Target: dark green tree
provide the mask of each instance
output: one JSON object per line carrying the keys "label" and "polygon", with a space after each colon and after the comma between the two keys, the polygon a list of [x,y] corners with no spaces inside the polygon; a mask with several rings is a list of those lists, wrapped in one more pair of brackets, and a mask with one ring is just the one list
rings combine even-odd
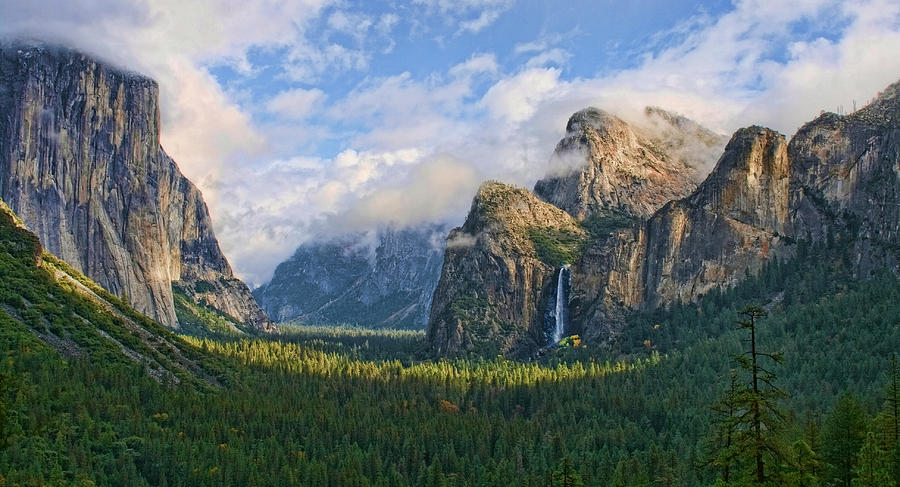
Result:
{"label": "dark green tree", "polygon": [[555,487],[583,487],[584,483],[581,476],[575,471],[574,464],[569,456],[564,456],[552,475],[552,485]]}
{"label": "dark green tree", "polygon": [[820,458],[805,440],[797,440],[792,444],[790,454],[790,461],[784,481],[789,485],[800,487],[812,487],[820,484],[821,480],[819,476],[822,469]]}
{"label": "dark green tree", "polygon": [[719,470],[719,478],[726,486],[732,479],[732,468],[740,455],[734,444],[734,438],[738,424],[738,417],[739,395],[742,389],[736,371],[731,369],[729,384],[721,399],[712,406],[713,416],[713,430],[708,446],[708,451],[704,465],[715,468]]}
{"label": "dark green tree", "polygon": [[888,382],[885,389],[885,400],[884,411],[885,415],[888,420],[888,429],[885,443],[890,448],[895,447],[900,436],[900,367],[897,362],[896,355],[892,354],[889,361]]}
{"label": "dark green tree", "polygon": [[766,465],[777,465],[783,457],[778,438],[778,433],[785,418],[778,406],[778,400],[787,395],[774,384],[777,377],[774,372],[763,366],[763,359],[779,365],[782,361],[781,354],[761,351],[758,347],[757,322],[767,314],[762,308],[755,306],[748,306],[738,313],[743,317],[738,323],[740,328],[748,331],[747,350],[735,357],[739,365],[749,376],[749,384],[739,391],[736,398],[736,408],[739,414],[735,420],[735,430],[732,438],[734,447],[744,455],[752,473],[752,482],[763,484],[767,481]]}
{"label": "dark green tree", "polygon": [[862,407],[854,396],[850,394],[845,394],[838,399],[831,413],[826,420],[823,429],[823,455],[829,469],[829,477],[840,484],[849,487],[855,475],[854,471],[857,461],[857,456],[865,441],[867,426],[866,414]]}
{"label": "dark green tree", "polygon": [[7,419],[9,415],[9,409],[10,397],[13,392],[13,376],[5,373],[0,373],[0,451],[8,446],[9,441],[7,429]]}
{"label": "dark green tree", "polygon": [[856,474],[856,478],[852,479],[852,487],[895,487],[895,483],[889,471],[889,461],[887,453],[879,447],[878,442],[874,433],[869,432],[863,445],[858,454],[858,461],[854,471]]}
{"label": "dark green tree", "polygon": [[889,460],[889,469],[894,482],[900,482],[900,440],[900,403],[900,367],[895,354],[890,356],[887,381],[885,388],[884,406],[876,419],[877,426],[875,426],[880,437],[881,445],[887,453]]}
{"label": "dark green tree", "polygon": [[650,487],[650,481],[645,470],[637,458],[625,458],[619,461],[614,472],[612,480],[610,483],[611,487]]}

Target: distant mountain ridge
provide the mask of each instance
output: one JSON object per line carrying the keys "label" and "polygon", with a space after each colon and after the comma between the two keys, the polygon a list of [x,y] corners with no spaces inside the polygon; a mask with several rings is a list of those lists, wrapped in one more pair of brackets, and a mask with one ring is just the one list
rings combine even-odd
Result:
{"label": "distant mountain ridge", "polygon": [[28,44],[0,44],[0,167],[0,195],[44,244],[46,248],[117,296],[124,296],[136,309],[171,327],[178,327],[172,287],[254,328],[267,328],[270,323],[244,283],[235,277],[215,238],[207,207],[198,189],[181,174],[177,166],[159,144],[158,87],[152,79],[111,67],[71,50]]}
{"label": "distant mountain ridge", "polygon": [[271,280],[253,291],[255,298],[275,321],[322,325],[349,325],[378,328],[422,329],[426,325],[433,292],[440,274],[447,226],[430,224],[417,227],[397,229],[384,227],[373,235],[354,234],[301,245],[290,258],[278,265]]}

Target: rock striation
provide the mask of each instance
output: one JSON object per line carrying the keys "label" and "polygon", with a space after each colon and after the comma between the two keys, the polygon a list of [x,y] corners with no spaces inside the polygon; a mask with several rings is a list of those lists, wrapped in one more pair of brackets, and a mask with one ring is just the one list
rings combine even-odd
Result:
{"label": "rock striation", "polygon": [[852,241],[851,259],[861,279],[886,270],[896,274],[900,273],[900,157],[900,82],[896,82],[885,89],[871,104],[851,114],[843,116],[826,113],[801,127],[790,141],[787,151],[793,167],[790,185],[790,221],[797,238],[820,242],[841,237]]}
{"label": "rock striation", "polygon": [[801,127],[788,144],[782,135],[761,127],[751,127],[737,131],[711,174],[690,197],[668,203],[641,226],[619,234],[613,242],[586,250],[573,283],[583,297],[574,311],[588,334],[603,338],[614,332],[624,311],[637,308],[651,308],[677,301],[690,302],[712,289],[732,286],[749,273],[756,273],[772,256],[792,257],[797,241],[825,244],[839,240],[846,245],[848,256],[859,279],[884,271],[900,274],[900,87],[900,82],[889,86],[873,103],[848,116],[826,113]]}
{"label": "rock striation", "polygon": [[375,328],[423,329],[426,325],[433,295],[440,273],[444,249],[444,238],[449,228],[443,225],[426,225],[402,229],[386,228],[371,234],[356,234],[301,245],[289,259],[278,265],[271,280],[253,291],[254,296],[271,318],[280,322],[298,322],[317,325],[347,324]]}
{"label": "rock striation", "polygon": [[254,300],[247,286],[235,277],[215,238],[207,208],[199,190],[185,178],[159,144],[158,85],[151,79],[106,65],[77,52],[35,45],[5,44],[0,46],[0,195],[44,244],[46,248],[114,294],[126,297],[134,308],[168,326],[177,327],[172,290],[174,284],[195,300],[203,301],[242,322],[261,328],[268,326],[268,318]]}

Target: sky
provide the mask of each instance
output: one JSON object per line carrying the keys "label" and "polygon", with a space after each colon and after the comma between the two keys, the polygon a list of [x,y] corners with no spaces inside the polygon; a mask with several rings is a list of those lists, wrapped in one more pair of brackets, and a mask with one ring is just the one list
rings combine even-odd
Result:
{"label": "sky", "polygon": [[146,74],[159,81],[163,147],[205,195],[219,242],[237,274],[253,288],[269,279],[274,268],[303,242],[337,234],[433,222],[461,223],[480,182],[491,179],[529,187],[547,171],[551,154],[572,112],[593,105],[626,117],[651,104],[685,115],[724,135],[751,124],[768,126],[788,135],[821,112],[862,106],[900,76],[900,0],[749,0],[686,2],[671,0],[414,0],[408,1],[286,0],[1,0],[0,36],[42,40],[76,48],[115,64]]}

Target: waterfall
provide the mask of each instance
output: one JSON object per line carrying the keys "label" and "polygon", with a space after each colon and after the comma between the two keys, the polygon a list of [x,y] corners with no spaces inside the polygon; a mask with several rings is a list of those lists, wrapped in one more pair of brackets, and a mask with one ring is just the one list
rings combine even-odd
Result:
{"label": "waterfall", "polygon": [[568,310],[567,308],[568,300],[567,298],[570,273],[568,264],[561,267],[559,272],[556,293],[555,314],[555,326],[553,334],[553,343],[559,343],[565,335]]}

